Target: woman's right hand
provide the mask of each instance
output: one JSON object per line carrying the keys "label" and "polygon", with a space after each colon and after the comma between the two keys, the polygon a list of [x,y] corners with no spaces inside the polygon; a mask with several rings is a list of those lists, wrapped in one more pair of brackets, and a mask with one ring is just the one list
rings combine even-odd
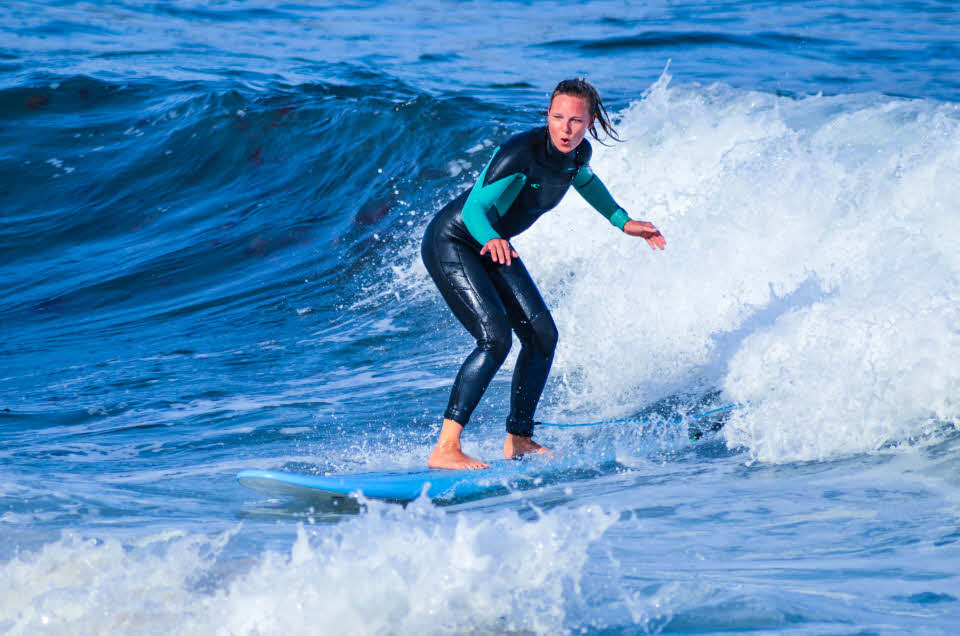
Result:
{"label": "woman's right hand", "polygon": [[488,241],[481,250],[481,256],[488,253],[493,261],[500,264],[510,265],[513,258],[518,258],[518,254],[512,247],[506,239],[500,238],[495,238]]}

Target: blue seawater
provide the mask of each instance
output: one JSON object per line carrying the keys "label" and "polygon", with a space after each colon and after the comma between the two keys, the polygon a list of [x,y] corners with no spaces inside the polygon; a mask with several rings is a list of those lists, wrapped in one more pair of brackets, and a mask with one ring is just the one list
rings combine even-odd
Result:
{"label": "blue seawater", "polygon": [[[0,10],[0,632],[14,634],[556,634],[730,633],[853,634],[957,634],[960,630],[960,47],[960,10],[951,1],[835,2],[553,0],[470,2],[347,2],[6,0]],[[470,502],[339,506],[268,497],[236,485],[235,473],[249,467],[330,473],[423,466],[437,432],[453,376],[472,344],[439,297],[418,259],[419,239],[433,212],[470,184],[502,139],[541,122],[549,92],[559,79],[584,73],[600,88],[624,142],[595,148],[594,169],[632,216],[656,222],[669,242],[664,253],[617,233],[574,194],[515,242],[556,317],[561,341],[538,417],[559,424],[622,418],[649,421],[537,432],[537,439],[585,465],[557,482]],[[513,357],[495,381],[466,433],[467,451],[492,460],[501,450]],[[690,444],[686,421],[706,408],[735,403],[722,428]]]}

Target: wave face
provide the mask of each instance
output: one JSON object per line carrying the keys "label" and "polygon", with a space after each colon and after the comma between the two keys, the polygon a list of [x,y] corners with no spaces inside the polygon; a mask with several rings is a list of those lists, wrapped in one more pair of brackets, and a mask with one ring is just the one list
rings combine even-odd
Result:
{"label": "wave face", "polygon": [[[958,632],[960,459],[959,369],[960,119],[956,11],[947,3],[652,3],[626,9],[621,2],[479,4],[364,2],[338,6],[249,2],[14,2],[0,6],[0,443],[0,633],[304,634],[778,632]],[[558,423],[624,419],[588,429],[538,428],[536,439],[575,461],[569,475],[534,489],[446,505],[333,504],[265,498],[235,484],[238,469],[267,468],[316,473],[394,469],[422,465],[434,441],[453,378],[472,343],[440,298],[419,260],[419,239],[435,211],[473,183],[497,143],[542,121],[546,96],[557,80],[581,72],[598,84],[624,142],[594,146],[593,168],[632,217],[654,221],[668,240],[662,253],[616,231],[574,193],[514,242],[555,315],[561,340],[537,419]],[[500,453],[516,347],[467,428],[466,451],[491,460]],[[722,428],[691,444],[685,418],[727,403]]]}

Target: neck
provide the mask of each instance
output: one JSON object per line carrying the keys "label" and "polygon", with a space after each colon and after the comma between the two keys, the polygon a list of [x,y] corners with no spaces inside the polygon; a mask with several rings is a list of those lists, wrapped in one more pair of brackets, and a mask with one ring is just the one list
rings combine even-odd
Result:
{"label": "neck", "polygon": [[574,148],[566,154],[557,148],[553,142],[548,129],[545,132],[546,141],[545,146],[546,156],[548,159],[559,160],[563,161],[573,156]]}

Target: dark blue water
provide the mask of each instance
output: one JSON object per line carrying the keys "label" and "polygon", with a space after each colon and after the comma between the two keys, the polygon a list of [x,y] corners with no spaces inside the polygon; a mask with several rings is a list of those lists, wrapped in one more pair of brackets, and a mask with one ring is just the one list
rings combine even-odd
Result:
{"label": "dark blue water", "polygon": [[[960,627],[960,366],[960,224],[960,13],[954,3],[356,2],[340,5],[244,2],[17,2],[0,5],[0,629],[7,633],[730,633],[955,633]],[[538,416],[556,423],[655,416],[646,424],[538,430],[538,439],[571,457],[607,457],[542,488],[447,506],[376,504],[349,511],[258,495],[234,483],[242,468],[282,468],[308,472],[392,469],[423,465],[436,436],[452,379],[471,345],[419,263],[419,239],[433,212],[471,183],[498,142],[540,121],[555,82],[584,73],[600,88],[625,142],[595,149],[594,169],[633,217],[656,222],[669,242],[662,254],[618,233],[574,194],[515,242],[559,323],[560,346]],[[500,454],[512,357],[493,385],[466,433],[467,451],[491,460]],[[743,403],[721,430],[690,444],[686,424],[672,421],[726,403]]]}

